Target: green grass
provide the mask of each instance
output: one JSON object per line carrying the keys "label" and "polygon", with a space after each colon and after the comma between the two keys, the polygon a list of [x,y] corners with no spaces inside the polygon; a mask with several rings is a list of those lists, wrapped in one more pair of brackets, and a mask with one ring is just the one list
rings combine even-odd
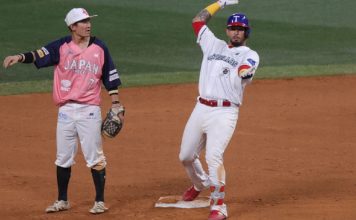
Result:
{"label": "green grass", "polygon": [[[36,49],[51,41],[68,34],[63,20],[68,10],[74,7],[86,7],[89,12],[100,16],[92,20],[93,28],[93,35],[97,36],[106,42],[123,80],[123,86],[129,86],[168,83],[196,82],[202,55],[200,50],[195,41],[191,26],[191,19],[205,6],[214,1],[210,0],[149,0],[93,0],[89,1],[85,0],[1,0],[0,14],[1,18],[0,29],[4,30],[0,36],[1,44],[0,59],[7,55]],[[240,11],[247,14],[253,27],[251,38],[247,43],[260,54],[261,64],[258,73],[259,77],[278,77],[299,76],[346,73],[355,73],[354,60],[356,53],[356,27],[354,23],[356,15],[353,11],[356,6],[356,1],[350,0],[305,0],[291,1],[272,0],[268,1],[241,1],[238,7],[228,7],[221,11],[210,21],[209,26],[219,38],[225,39],[224,30],[226,17],[234,12]],[[34,92],[48,91],[47,85],[52,80],[53,68],[37,70],[33,66],[21,64],[6,70],[0,68],[0,94],[9,94],[5,88],[16,87],[20,84],[30,88],[15,89],[15,91]]]}
{"label": "green grass", "polygon": [[[316,76],[339,75],[343,75],[356,73],[356,64],[352,64],[350,65],[299,65],[278,66],[270,67],[261,67],[257,73],[255,79],[262,79],[285,78],[304,76]],[[164,72],[148,74],[142,74],[122,75],[122,81],[125,82],[125,87],[142,86],[164,84],[194,83],[198,81],[199,70],[195,71],[183,72]],[[40,81],[28,81],[16,82],[0,83],[0,95],[11,95],[35,92],[39,93],[44,92],[50,92],[52,89],[52,80],[42,80]]]}
{"label": "green grass", "polygon": [[50,92],[52,88],[52,85],[53,81],[51,80],[40,80],[38,81],[29,81],[13,82],[1,83],[0,86],[0,95],[13,95],[17,94],[34,93],[39,93]]}

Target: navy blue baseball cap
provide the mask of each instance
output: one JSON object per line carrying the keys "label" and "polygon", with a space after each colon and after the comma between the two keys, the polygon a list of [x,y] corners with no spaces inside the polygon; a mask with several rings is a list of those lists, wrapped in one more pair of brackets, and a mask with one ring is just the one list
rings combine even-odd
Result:
{"label": "navy blue baseball cap", "polygon": [[241,13],[234,13],[228,18],[227,23],[227,28],[231,27],[236,26],[244,27],[246,30],[246,35],[247,37],[250,33],[250,29],[251,29],[249,25],[249,21],[246,15],[245,15]]}
{"label": "navy blue baseball cap", "polygon": [[249,23],[248,19],[244,14],[240,13],[235,13],[230,16],[227,21],[227,27],[235,26],[239,26],[249,28]]}

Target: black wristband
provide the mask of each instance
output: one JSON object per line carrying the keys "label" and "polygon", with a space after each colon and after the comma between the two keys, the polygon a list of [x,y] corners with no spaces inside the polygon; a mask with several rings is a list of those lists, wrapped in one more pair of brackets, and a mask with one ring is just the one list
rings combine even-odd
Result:
{"label": "black wristband", "polygon": [[20,59],[17,61],[20,62],[22,63],[24,59],[24,55],[23,54],[19,54],[16,56],[20,56]]}
{"label": "black wristband", "polygon": [[112,104],[120,104],[120,101],[112,101]]}
{"label": "black wristband", "polygon": [[33,63],[34,61],[34,56],[32,52],[28,52],[23,54],[25,58],[23,58],[25,59],[20,62],[24,63]]}

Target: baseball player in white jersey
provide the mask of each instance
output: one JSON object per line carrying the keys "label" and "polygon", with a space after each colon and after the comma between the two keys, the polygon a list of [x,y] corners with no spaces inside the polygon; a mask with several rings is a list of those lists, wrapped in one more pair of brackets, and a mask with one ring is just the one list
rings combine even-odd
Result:
{"label": "baseball player in white jersey", "polygon": [[[223,154],[232,136],[236,126],[238,118],[239,109],[242,104],[243,94],[244,88],[252,79],[259,64],[259,55],[254,51],[246,46],[246,40],[250,35],[251,29],[247,18],[244,14],[238,13],[232,15],[228,18],[226,32],[228,39],[228,43],[215,37],[211,31],[206,25],[209,19],[219,10],[228,5],[233,5],[238,4],[238,0],[220,0],[203,9],[193,20],[193,28],[199,44],[203,53],[203,60],[201,66],[199,82],[199,96],[195,107],[186,125],[183,135],[179,157],[193,185],[183,193],[183,200],[188,201],[194,200],[203,189],[210,188],[211,194],[211,209],[208,220],[220,220],[228,218],[227,208],[224,202],[225,192],[225,171],[223,163]],[[199,156],[204,147],[206,151],[206,160],[208,167],[208,173],[205,172],[199,159]]]}
{"label": "baseball player in white jersey", "polygon": [[[54,66],[53,99],[55,103],[59,108],[57,126],[57,157],[55,163],[57,167],[57,175],[58,197],[54,204],[49,206],[46,210],[47,213],[68,210],[70,206],[67,196],[67,192],[69,181],[71,174],[71,166],[75,163],[74,158],[77,152],[79,140],[87,165],[91,170],[95,188],[96,195],[94,205],[90,210],[90,213],[97,214],[105,212],[107,209],[104,203],[104,193],[106,169],[106,160],[102,149],[101,128],[102,119],[101,118],[100,100],[101,84],[103,83],[111,98],[113,110],[123,108],[119,101],[118,87],[121,83],[119,76],[111,57],[108,49],[103,42],[95,37],[91,36],[91,24],[90,19],[96,15],[90,16],[86,10],[82,8],[74,8],[67,13],[65,20],[66,24],[70,31],[71,35],[59,39],[48,44],[40,49],[16,55],[6,57],[3,64],[5,69],[19,62],[26,63],[33,63],[39,68],[50,66]],[[118,115],[123,121],[123,113]]]}

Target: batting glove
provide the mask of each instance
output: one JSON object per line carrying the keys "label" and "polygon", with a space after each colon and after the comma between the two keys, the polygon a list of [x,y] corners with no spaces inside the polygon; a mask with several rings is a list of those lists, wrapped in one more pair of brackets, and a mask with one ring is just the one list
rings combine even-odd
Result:
{"label": "batting glove", "polygon": [[221,6],[219,7],[224,8],[225,6],[238,4],[239,2],[239,0],[218,0],[217,3]]}

